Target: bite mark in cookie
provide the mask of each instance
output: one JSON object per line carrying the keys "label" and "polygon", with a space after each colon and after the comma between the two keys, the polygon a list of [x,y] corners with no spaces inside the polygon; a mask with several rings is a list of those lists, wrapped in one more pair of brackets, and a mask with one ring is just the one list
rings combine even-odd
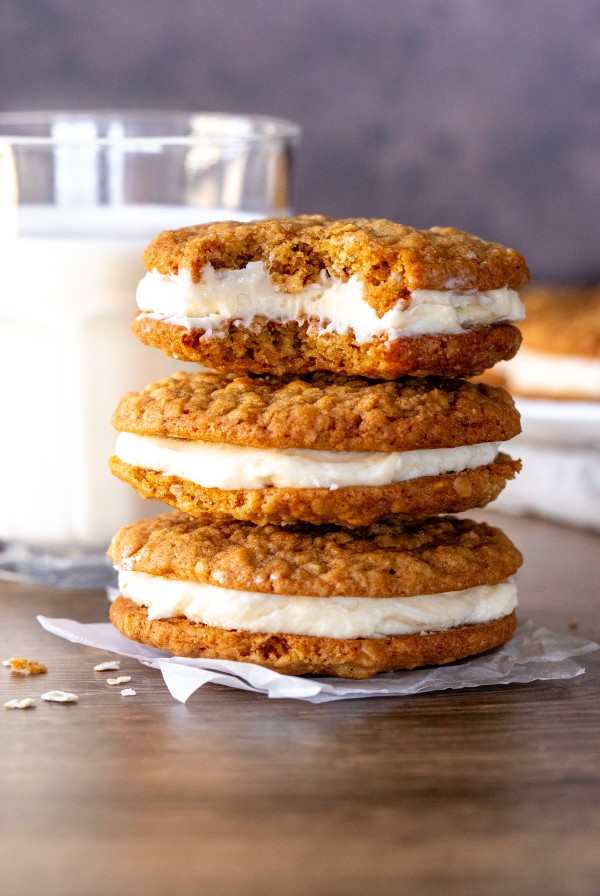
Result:
{"label": "bite mark in cookie", "polygon": [[478,375],[500,361],[513,358],[521,342],[521,332],[510,323],[469,328],[458,334],[431,334],[393,339],[378,337],[365,344],[358,343],[351,333],[322,335],[310,331],[308,324],[291,322],[287,324],[257,318],[250,329],[240,328],[234,322],[227,325],[219,336],[207,336],[204,330],[197,330],[141,315],[132,322],[132,331],[144,344],[159,348],[176,360],[200,363],[215,370],[273,374],[282,376],[290,373],[300,375],[320,371],[330,371],[349,375],[391,380],[408,375],[419,376],[469,377]]}
{"label": "bite mark in cookie", "polygon": [[[522,307],[516,291],[529,277],[523,258],[514,251],[447,227],[422,231],[387,221],[363,219],[336,221],[316,215],[249,223],[223,222],[161,233],[144,253],[148,272],[138,287],[137,300],[141,313],[132,326],[139,338],[181,359],[198,361],[216,369],[248,370],[259,373],[308,372],[321,369],[391,378],[405,374],[471,375],[516,352],[519,337],[505,325],[522,317]],[[465,339],[467,328],[474,328],[482,339]],[[495,323],[503,325],[500,333],[493,333]],[[409,343],[419,339],[417,351]]]}

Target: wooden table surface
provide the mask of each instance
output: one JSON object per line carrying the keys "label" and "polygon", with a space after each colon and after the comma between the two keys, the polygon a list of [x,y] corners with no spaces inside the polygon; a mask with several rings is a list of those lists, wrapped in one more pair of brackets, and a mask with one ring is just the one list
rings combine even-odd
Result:
{"label": "wooden table surface", "polygon": [[[184,706],[171,699],[158,672],[124,659],[120,673],[131,674],[137,697],[126,699],[91,668],[107,655],[65,642],[43,631],[34,618],[37,613],[99,622],[106,617],[106,598],[99,592],[62,591],[1,583],[0,658],[19,655],[48,663],[48,675],[26,680],[0,668],[1,701],[57,687],[77,692],[81,701],[73,706],[40,703],[30,712],[1,711],[0,894],[67,896],[271,894],[361,894],[566,896],[600,893],[600,651],[581,658],[587,674],[571,680],[319,705],[267,698],[213,685],[205,686]],[[578,634],[599,641],[600,536],[542,521],[509,519],[489,514],[486,518],[501,524],[523,550],[527,562],[520,576],[521,615],[565,632],[572,616],[579,620]]]}

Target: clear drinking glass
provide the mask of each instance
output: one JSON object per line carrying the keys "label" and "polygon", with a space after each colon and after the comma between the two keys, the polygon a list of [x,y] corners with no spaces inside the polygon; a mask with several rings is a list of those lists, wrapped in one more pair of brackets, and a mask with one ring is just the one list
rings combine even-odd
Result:
{"label": "clear drinking glass", "polygon": [[114,436],[109,419],[120,396],[178,368],[159,351],[140,345],[128,329],[135,312],[135,288],[143,273],[141,251],[157,232],[216,219],[248,219],[289,214],[291,167],[300,129],[293,123],[268,117],[154,112],[2,113],[0,119],[0,371],[2,387],[2,500],[0,504],[0,577],[64,586],[89,587],[110,584],[112,570],[104,552],[118,527],[156,511],[108,473],[107,459],[113,452]]}

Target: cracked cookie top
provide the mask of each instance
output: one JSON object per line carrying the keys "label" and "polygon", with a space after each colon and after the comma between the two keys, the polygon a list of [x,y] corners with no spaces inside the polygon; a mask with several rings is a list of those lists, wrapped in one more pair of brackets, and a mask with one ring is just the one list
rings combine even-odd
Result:
{"label": "cracked cookie top", "polygon": [[204,267],[209,264],[215,269],[242,269],[252,262],[262,262],[276,287],[287,293],[298,293],[309,284],[318,282],[323,273],[345,282],[354,276],[365,285],[364,298],[380,316],[418,290],[487,291],[506,288],[517,290],[527,282],[529,274],[524,258],[516,251],[453,228],[438,227],[422,230],[383,219],[357,218],[338,220],[319,215],[301,215],[296,217],[261,220],[244,223],[231,221],[209,223],[160,233],[144,251],[144,264],[149,271],[176,275],[182,270],[189,272],[193,281],[199,282]]}

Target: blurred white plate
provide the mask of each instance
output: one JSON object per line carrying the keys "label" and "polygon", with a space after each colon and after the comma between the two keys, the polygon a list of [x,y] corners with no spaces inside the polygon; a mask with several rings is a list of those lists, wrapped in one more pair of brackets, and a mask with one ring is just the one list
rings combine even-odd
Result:
{"label": "blurred white plate", "polygon": [[582,447],[600,447],[600,402],[553,401],[549,400],[516,398],[515,403],[522,417],[523,438],[534,441]]}
{"label": "blurred white plate", "polygon": [[577,447],[570,445],[551,445],[532,441],[520,436],[510,443],[512,456],[521,458],[523,465],[522,472],[506,488],[490,508],[509,513],[524,514],[532,513],[571,524],[590,527],[600,531],[600,453],[598,449]]}

